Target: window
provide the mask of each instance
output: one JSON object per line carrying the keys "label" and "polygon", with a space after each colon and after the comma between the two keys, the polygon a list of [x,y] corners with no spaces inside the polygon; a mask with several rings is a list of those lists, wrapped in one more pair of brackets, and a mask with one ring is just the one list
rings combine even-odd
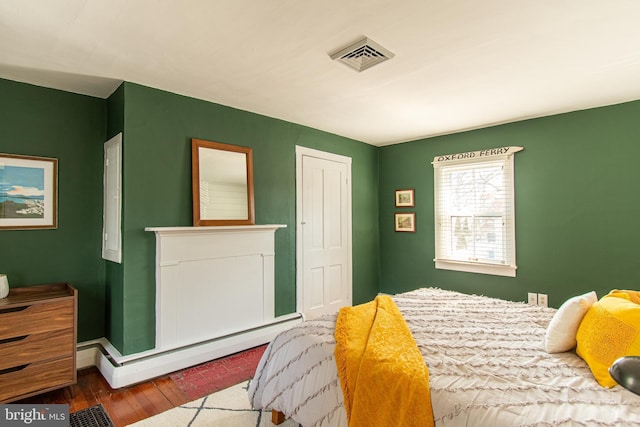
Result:
{"label": "window", "polygon": [[435,268],[515,277],[516,270],[513,159],[513,154],[523,147],[504,147],[494,149],[434,157],[435,255]]}

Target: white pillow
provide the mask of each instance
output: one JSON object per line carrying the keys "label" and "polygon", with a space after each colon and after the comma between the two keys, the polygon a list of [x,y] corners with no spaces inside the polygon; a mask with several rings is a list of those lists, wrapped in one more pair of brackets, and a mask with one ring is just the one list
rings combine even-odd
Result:
{"label": "white pillow", "polygon": [[597,296],[594,291],[568,299],[558,310],[553,317],[547,328],[545,339],[545,348],[548,353],[556,353],[569,351],[576,346],[576,337],[577,331],[582,320],[589,308],[597,301]]}

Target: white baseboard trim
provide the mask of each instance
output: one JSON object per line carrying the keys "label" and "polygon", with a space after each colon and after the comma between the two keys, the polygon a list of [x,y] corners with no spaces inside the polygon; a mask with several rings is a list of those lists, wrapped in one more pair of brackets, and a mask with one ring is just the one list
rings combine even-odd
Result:
{"label": "white baseboard trim", "polygon": [[76,367],[78,370],[94,366],[97,366],[97,362],[100,352],[99,344],[92,344],[93,340],[90,344],[90,342],[78,343],[77,347],[78,345],[76,356]]}
{"label": "white baseboard trim", "polygon": [[260,327],[169,351],[159,353],[153,350],[132,355],[122,356],[106,338],[89,341],[78,344],[77,359],[77,369],[96,366],[112,388],[116,389],[137,383],[225,356],[270,342],[279,333],[303,321],[300,312],[276,318],[274,322]]}

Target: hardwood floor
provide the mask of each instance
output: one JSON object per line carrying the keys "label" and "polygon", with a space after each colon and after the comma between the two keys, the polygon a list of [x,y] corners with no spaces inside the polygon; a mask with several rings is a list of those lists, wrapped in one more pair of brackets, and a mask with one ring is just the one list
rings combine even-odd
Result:
{"label": "hardwood floor", "polygon": [[48,404],[68,404],[70,413],[99,404],[103,405],[116,427],[122,427],[135,422],[188,402],[192,400],[178,386],[169,375],[157,378],[147,382],[120,389],[112,389],[96,368],[88,368],[78,371],[78,383],[72,387],[74,396],[69,388],[62,389],[23,400],[15,403]]}
{"label": "hardwood floor", "polygon": [[119,389],[112,389],[95,367],[79,370],[77,384],[72,387],[43,394],[14,403],[39,404],[69,404],[71,413],[99,404],[103,405],[116,427],[123,427],[130,424],[246,380],[252,378],[260,358],[266,346],[253,349],[167,375],[156,378],[146,382]]}

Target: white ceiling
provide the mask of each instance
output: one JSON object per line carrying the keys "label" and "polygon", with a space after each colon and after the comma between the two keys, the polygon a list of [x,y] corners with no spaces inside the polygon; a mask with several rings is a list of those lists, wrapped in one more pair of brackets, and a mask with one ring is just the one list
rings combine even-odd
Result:
{"label": "white ceiling", "polygon": [[[541,116],[640,99],[640,0],[397,0],[393,1],[367,0],[1,0],[0,5],[0,77],[105,98],[124,80],[293,122],[376,145],[385,145]],[[359,73],[329,58],[330,53],[365,36],[394,53],[395,58]]]}

